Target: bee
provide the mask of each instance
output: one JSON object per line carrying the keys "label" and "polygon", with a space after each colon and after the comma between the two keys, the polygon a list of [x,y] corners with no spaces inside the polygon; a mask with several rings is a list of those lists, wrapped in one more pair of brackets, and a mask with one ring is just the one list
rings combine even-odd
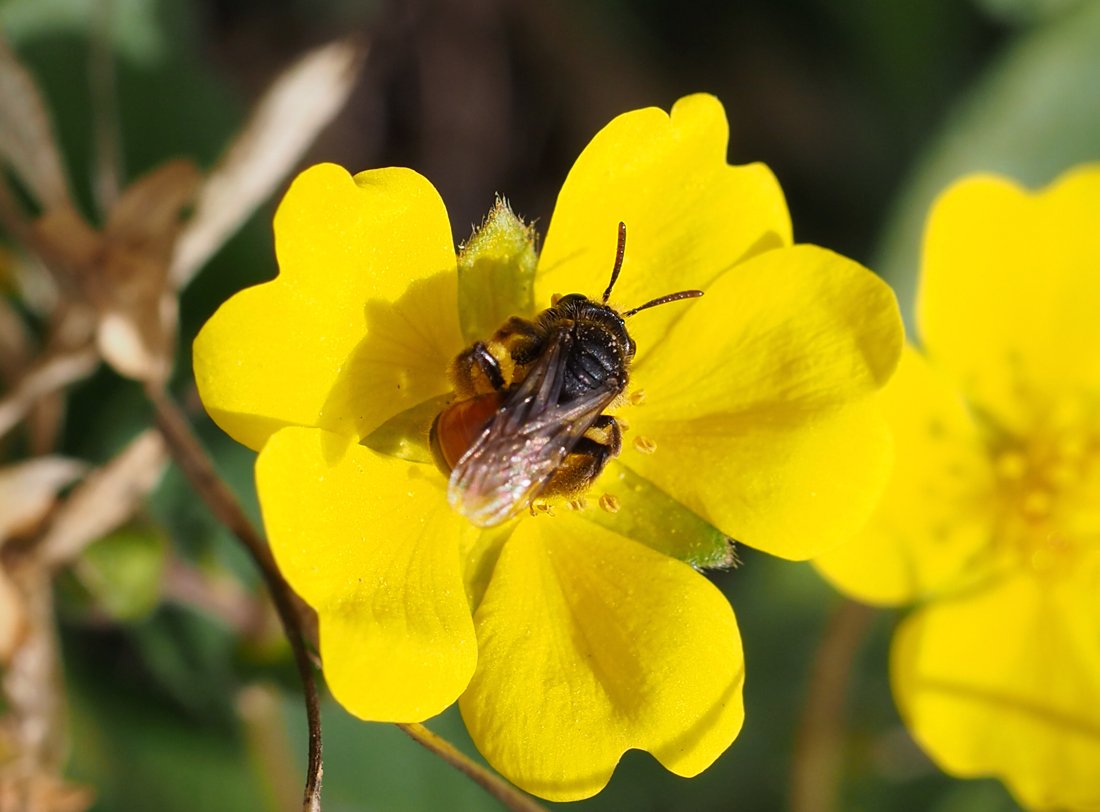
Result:
{"label": "bee", "polygon": [[607,303],[622,267],[626,241],[626,225],[620,222],[616,256],[609,283],[599,302],[577,293],[556,297],[551,306],[532,320],[512,316],[487,342],[477,341],[455,358],[449,371],[459,399],[437,415],[430,430],[430,444],[438,467],[449,476],[448,498],[452,506],[477,526],[488,527],[503,523],[537,500],[555,497],[576,498],[585,492],[622,447],[622,430],[614,417],[603,413],[625,393],[636,348],[624,320],[647,308],[703,295],[701,290],[686,290],[661,297],[620,313]]}

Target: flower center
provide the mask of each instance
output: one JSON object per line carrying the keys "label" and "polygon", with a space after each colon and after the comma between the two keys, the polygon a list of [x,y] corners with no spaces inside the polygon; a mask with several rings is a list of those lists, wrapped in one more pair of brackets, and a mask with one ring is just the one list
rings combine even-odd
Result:
{"label": "flower center", "polygon": [[1100,553],[1100,425],[1097,421],[1098,411],[1093,404],[1077,398],[1060,400],[1040,414],[1027,437],[1001,436],[991,444],[1000,505],[1001,539],[1005,552],[1017,557],[1021,564],[1040,574],[1066,574],[1079,564],[1082,555]]}

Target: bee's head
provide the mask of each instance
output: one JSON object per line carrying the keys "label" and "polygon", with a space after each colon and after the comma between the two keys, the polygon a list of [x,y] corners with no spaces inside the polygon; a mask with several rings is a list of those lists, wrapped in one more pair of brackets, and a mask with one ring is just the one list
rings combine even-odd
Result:
{"label": "bee's head", "polygon": [[626,224],[620,221],[618,229],[618,242],[615,261],[609,283],[600,300],[596,301],[582,294],[574,293],[554,297],[551,308],[544,317],[550,320],[566,319],[599,327],[604,333],[620,347],[628,361],[634,357],[636,346],[627,329],[625,320],[643,310],[659,305],[702,296],[704,292],[697,290],[686,290],[664,295],[621,313],[609,305],[608,301],[620,273],[625,255],[626,233]]}
{"label": "bee's head", "polygon": [[635,351],[635,345],[627,329],[623,316],[605,303],[598,302],[582,294],[575,293],[557,297],[550,311],[553,320],[566,319],[598,329],[610,340],[620,347],[627,360],[632,359]]}

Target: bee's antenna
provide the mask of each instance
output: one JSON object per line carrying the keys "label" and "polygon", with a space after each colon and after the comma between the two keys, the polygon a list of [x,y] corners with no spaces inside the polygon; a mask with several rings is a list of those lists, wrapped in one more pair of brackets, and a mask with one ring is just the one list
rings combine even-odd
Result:
{"label": "bee's antenna", "polygon": [[625,223],[620,221],[618,228],[618,240],[616,258],[609,283],[603,294],[601,302],[606,304],[619,275],[622,265],[625,253],[626,235],[626,228]]}
{"label": "bee's antenna", "polygon": [[697,290],[686,290],[663,296],[645,303],[628,311],[621,313],[622,318],[629,317],[641,311],[655,306],[686,299],[697,298],[704,295],[703,291]]}

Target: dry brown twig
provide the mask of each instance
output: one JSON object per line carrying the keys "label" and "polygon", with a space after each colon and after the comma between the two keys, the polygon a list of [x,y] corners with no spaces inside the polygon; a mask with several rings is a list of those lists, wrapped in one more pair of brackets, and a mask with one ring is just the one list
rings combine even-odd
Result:
{"label": "dry brown twig", "polygon": [[[297,164],[307,146],[345,103],[365,55],[365,45],[354,40],[335,43],[309,52],[277,78],[221,161],[205,178],[186,160],[164,163],[119,192],[120,156],[114,122],[97,120],[97,197],[105,211],[105,227],[96,230],[83,219],[73,204],[45,106],[31,76],[0,37],[0,159],[31,195],[39,213],[22,212],[0,176],[0,222],[41,264],[69,314],[55,319],[50,351],[26,368],[0,404],[0,435],[19,424],[43,398],[61,392],[91,373],[102,359],[122,375],[142,382],[154,407],[158,432],[144,431],[104,467],[93,472],[64,499],[52,505],[45,528],[19,561],[20,582],[8,579],[0,566],[0,595],[32,607],[50,606],[50,573],[74,559],[92,541],[129,519],[155,484],[170,453],[214,514],[244,543],[262,573],[292,649],[303,684],[309,729],[309,751],[303,810],[319,812],[322,769],[319,703],[307,639],[315,639],[315,616],[286,585],[262,536],[256,531],[202,449],[189,424],[165,389],[175,351],[178,292]],[[418,742],[473,779],[511,809],[529,812],[542,807],[419,724],[401,727]],[[16,737],[35,765],[19,791],[20,802],[30,803],[47,789],[40,812],[61,812],[67,797],[80,810],[88,797],[60,792],[60,760],[34,741]],[[56,660],[50,615],[27,612],[27,631],[11,646],[11,675],[36,672],[40,690]],[[43,697],[19,692],[29,681],[4,684],[18,719],[33,717],[58,736],[60,687]],[[94,93],[113,101],[112,71],[106,50],[93,48]],[[5,790],[0,786],[0,812],[7,812]],[[193,202],[195,210],[188,221],[183,215]]]}
{"label": "dry brown twig", "polygon": [[[99,122],[98,199],[107,204],[105,228],[96,231],[75,210],[44,102],[32,77],[0,37],[0,167],[12,172],[32,199],[36,213],[22,211],[0,176],[0,224],[40,261],[69,307],[93,313],[95,342],[62,342],[56,333],[46,343],[65,347],[32,363],[0,403],[0,435],[19,424],[43,398],[62,391],[91,373],[102,358],[121,374],[144,382],[159,392],[170,371],[175,348],[177,292],[298,162],[306,147],[345,102],[364,53],[362,45],[348,42],[329,45],[306,56],[280,77],[258,107],[256,115],[204,186],[199,173],[187,162],[169,162],[117,194],[117,133],[112,122]],[[130,516],[159,477],[165,454],[160,434],[145,432],[108,465],[93,474],[58,507],[47,530],[20,561],[20,571],[36,574],[26,582],[34,594],[25,594],[0,568],[0,596],[23,606],[49,594],[49,571],[73,559],[89,542]],[[317,699],[307,656],[304,677],[310,718],[311,755],[306,808],[320,809],[320,732]],[[109,60],[103,49],[94,49],[95,93],[113,98]],[[15,665],[31,655],[33,634],[12,635],[10,675],[22,671]],[[19,681],[4,684],[17,721],[32,697],[18,693]],[[272,581],[276,603],[290,603],[289,589]],[[16,803],[29,804],[36,797],[28,784],[17,792]],[[34,785],[39,787],[61,764],[49,763]],[[197,215],[185,226],[184,211],[198,197]],[[301,636],[298,620],[285,618],[288,634]],[[253,547],[261,569],[269,568],[262,547]],[[71,323],[55,319],[58,334],[71,333]],[[16,736],[16,742],[33,757],[34,744]],[[39,681],[38,690],[56,698],[61,693],[46,691],[47,682]],[[0,792],[6,812],[9,783]]]}
{"label": "dry brown twig", "polygon": [[874,608],[845,599],[841,601],[831,615],[815,656],[808,684],[810,688],[803,708],[792,765],[790,809],[794,812],[832,812],[838,808],[839,780],[844,751],[843,735],[848,692],[853,665],[875,613]]}

